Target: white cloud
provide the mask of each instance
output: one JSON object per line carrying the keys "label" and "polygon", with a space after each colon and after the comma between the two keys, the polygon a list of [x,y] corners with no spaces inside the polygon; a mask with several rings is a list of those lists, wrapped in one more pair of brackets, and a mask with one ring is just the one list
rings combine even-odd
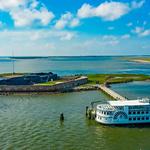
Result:
{"label": "white cloud", "polygon": [[130,38],[130,34],[125,34],[121,36],[122,39],[126,39]]}
{"label": "white cloud", "polygon": [[3,11],[13,9],[15,8],[26,4],[26,0],[0,0],[0,10],[5,10]]}
{"label": "white cloud", "polygon": [[150,29],[146,29],[148,30],[145,30],[139,35],[144,36],[149,36],[150,34]]}
{"label": "white cloud", "polygon": [[66,13],[62,15],[60,19],[56,22],[55,27],[57,29],[62,29],[66,27],[74,27],[78,26],[80,22],[78,18],[74,18],[73,14],[69,12],[66,12]]}
{"label": "white cloud", "polygon": [[131,2],[131,8],[134,9],[139,8],[143,6],[145,2],[145,0],[142,0],[138,2],[136,1]]}
{"label": "white cloud", "polygon": [[144,3],[144,1],[143,0],[139,2],[135,2],[135,1],[130,4],[129,3],[117,2],[112,1],[108,2],[107,1],[103,3],[102,2],[99,6],[95,7],[91,6],[90,4],[86,4],[86,3],[82,5],[82,7],[78,10],[78,14],[77,12],[79,18],[84,18],[95,17],[99,17],[103,19],[104,20],[109,21],[113,21],[120,18],[122,16],[126,14],[133,9],[140,8]]}
{"label": "white cloud", "polygon": [[19,9],[12,10],[10,13],[10,14],[12,17],[14,21],[15,26],[20,27],[31,26],[35,21],[39,21],[40,24],[44,26],[48,25],[51,20],[52,20],[54,16],[53,13],[49,12],[46,8],[42,7],[40,10],[32,9],[27,8],[22,10],[22,9],[19,8]]}
{"label": "white cloud", "polygon": [[79,25],[80,24],[80,20],[77,18],[76,18],[72,19],[72,21],[70,23],[70,27],[75,27]]}
{"label": "white cloud", "polygon": [[103,38],[105,40],[116,40],[118,38],[116,36],[112,35],[104,35]]}
{"label": "white cloud", "polygon": [[62,15],[60,19],[60,20],[57,21],[55,27],[55,28],[60,29],[64,28],[68,23],[68,19],[69,21],[72,17],[72,14],[70,12],[66,12],[68,13]]}
{"label": "white cloud", "polygon": [[56,38],[57,41],[58,39],[62,41],[63,41],[67,40],[65,41],[72,40],[75,36],[76,38],[76,33],[67,31],[64,31],[60,30],[62,31],[52,30],[40,30],[36,31],[32,31],[32,36],[31,34],[30,38],[32,41],[36,41],[42,39],[40,40],[45,39],[52,38]]}
{"label": "white cloud", "polygon": [[[29,29],[31,30],[6,30],[0,31],[0,46],[1,44],[0,51],[0,55],[9,55],[11,54],[11,50],[9,49],[14,49],[15,53],[15,55],[47,55],[45,56],[52,55],[59,55],[59,49],[61,53],[63,55],[63,49],[64,51],[68,48],[69,51],[71,46],[71,44],[70,43],[76,40],[76,33],[68,31],[60,31],[51,29],[39,29],[33,30]],[[69,45],[68,43],[69,40]]]}
{"label": "white cloud", "polygon": [[20,27],[24,27],[33,25],[36,22],[41,25],[44,26],[48,25],[53,18],[54,18],[54,14],[46,8],[43,4],[36,0],[8,0],[6,3],[6,0],[1,0],[0,3],[0,10],[4,11],[9,12],[10,15],[14,21],[15,26]]}
{"label": "white cloud", "polygon": [[105,35],[102,37],[102,41],[103,45],[109,45],[113,46],[119,44],[119,40],[118,37],[111,35]]}
{"label": "white cloud", "polygon": [[135,30],[134,28],[133,33],[139,34],[143,32],[144,28],[142,27],[135,27]]}
{"label": "white cloud", "polygon": [[144,27],[135,27],[134,31],[133,29],[132,32],[133,33],[137,34],[137,35],[142,37],[149,36],[150,34],[150,29],[144,29]]}
{"label": "white cloud", "polygon": [[77,14],[79,17],[80,18],[86,18],[93,17],[95,15],[94,12],[95,10],[91,5],[87,4],[83,4],[81,8],[79,9]]}
{"label": "white cloud", "polygon": [[60,40],[70,40],[76,35],[74,33],[68,32],[60,32],[62,33],[58,33],[57,36],[60,37]]}

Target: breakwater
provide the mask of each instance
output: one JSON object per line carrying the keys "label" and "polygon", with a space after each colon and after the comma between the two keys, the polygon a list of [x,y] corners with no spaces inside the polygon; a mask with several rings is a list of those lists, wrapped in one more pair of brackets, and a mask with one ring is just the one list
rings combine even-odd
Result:
{"label": "breakwater", "polygon": [[82,76],[76,79],[64,82],[49,86],[37,85],[16,85],[18,86],[10,85],[1,85],[0,88],[0,93],[29,93],[36,92],[34,93],[47,92],[64,92],[71,91],[74,87],[82,85],[87,83],[88,82],[88,78],[86,76]]}

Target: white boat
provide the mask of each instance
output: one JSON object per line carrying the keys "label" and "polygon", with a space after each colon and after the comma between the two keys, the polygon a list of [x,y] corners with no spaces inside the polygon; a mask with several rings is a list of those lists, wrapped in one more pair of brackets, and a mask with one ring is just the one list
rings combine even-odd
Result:
{"label": "white boat", "polygon": [[102,104],[98,104],[96,107],[96,116],[95,120],[100,123],[105,124],[128,124],[145,123],[150,123],[150,100],[146,98],[144,99],[133,100],[115,101],[107,101],[107,103]]}

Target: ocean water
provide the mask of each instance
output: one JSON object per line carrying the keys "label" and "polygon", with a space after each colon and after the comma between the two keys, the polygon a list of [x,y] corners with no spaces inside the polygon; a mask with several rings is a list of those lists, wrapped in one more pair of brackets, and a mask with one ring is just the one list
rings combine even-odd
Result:
{"label": "ocean water", "polygon": [[[49,57],[45,58],[27,59],[14,59],[15,68],[15,72],[48,72],[50,71],[56,73],[60,75],[83,74],[102,73],[135,73],[146,74],[150,74],[150,65],[148,64],[144,64],[140,63],[132,62],[125,60],[125,57],[113,56],[98,56],[96,57],[89,56],[85,57]],[[0,59],[0,72],[12,72],[13,65],[12,60],[12,59],[5,57],[1,58]]]}
{"label": "ocean water", "polygon": [[[95,122],[95,121],[86,119],[85,114],[85,107],[89,105],[93,101],[99,100],[103,102],[110,99],[106,95],[99,91],[88,91],[84,92],[80,92],[50,95],[38,95],[32,96],[28,95],[8,96],[0,96],[0,150],[128,150],[150,150],[150,144],[149,140],[150,134],[150,125],[146,126],[127,126],[123,127],[113,126],[105,126]],[[15,64],[17,72],[31,72],[52,71],[64,75],[68,74],[105,73],[144,73],[149,74],[149,64],[143,64],[128,62],[119,57],[102,57],[82,58],[61,58],[56,58],[15,60]],[[132,82],[132,83],[112,85],[112,89],[125,96],[131,99],[135,99],[138,97],[150,97],[150,82]],[[0,61],[0,72],[10,72],[12,63],[11,60],[4,58],[5,59]],[[65,120],[62,124],[59,120],[59,115],[63,112]]]}
{"label": "ocean water", "polygon": [[[90,120],[86,119],[85,114],[85,107],[95,100],[99,100],[102,102],[109,99],[99,91],[90,91],[86,92],[79,92],[62,94],[42,96],[0,96],[0,149],[5,150],[9,149],[14,150],[80,150],[127,150],[125,149],[134,150],[149,150],[150,145],[149,141],[150,133],[150,126],[142,126],[138,127],[134,126],[119,127],[115,126],[105,126],[95,122],[94,120]],[[59,120],[59,116],[62,111],[64,114],[65,120],[62,124]],[[139,91],[138,87],[134,92],[135,97]],[[127,90],[128,84],[126,88]]]}

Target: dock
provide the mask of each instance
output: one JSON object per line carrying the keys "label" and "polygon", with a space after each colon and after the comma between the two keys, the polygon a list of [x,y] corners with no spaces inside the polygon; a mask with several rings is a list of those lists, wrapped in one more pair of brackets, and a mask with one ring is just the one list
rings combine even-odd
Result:
{"label": "dock", "polygon": [[102,85],[98,85],[98,88],[113,98],[117,100],[122,100],[120,101],[129,100],[127,98],[122,96],[116,92],[109,88],[104,84],[100,84]]}

